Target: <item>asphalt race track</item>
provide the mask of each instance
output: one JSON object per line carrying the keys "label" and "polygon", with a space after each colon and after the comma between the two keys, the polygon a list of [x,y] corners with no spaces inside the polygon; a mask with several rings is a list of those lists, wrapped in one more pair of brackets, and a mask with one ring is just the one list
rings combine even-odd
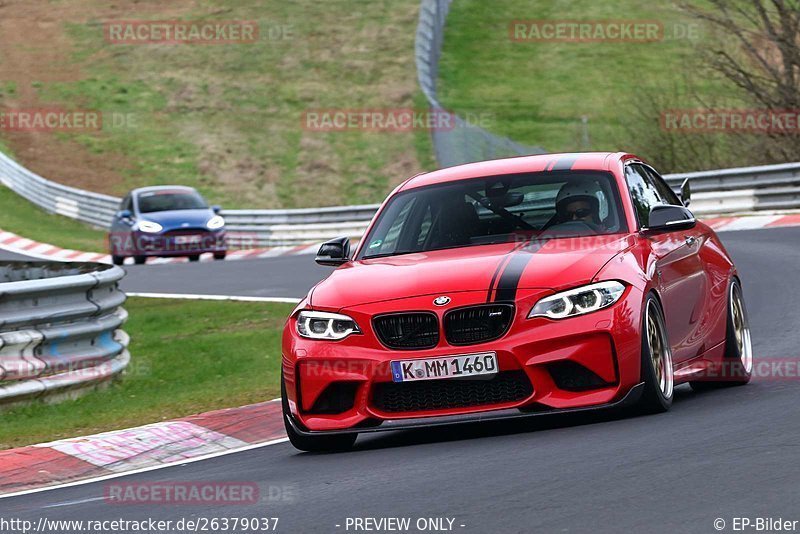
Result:
{"label": "asphalt race track", "polygon": [[[121,288],[127,292],[172,293],[245,296],[270,297],[302,297],[316,283],[326,277],[333,268],[319,266],[314,261],[314,255],[280,256],[271,258],[240,261],[229,261],[140,265],[124,265],[127,273]],[[0,249],[0,261],[29,259],[30,258]]]}
{"label": "asphalt race track", "polygon": [[[254,481],[277,498],[263,504],[243,506],[130,507],[105,503],[102,482],[0,500],[0,517],[36,520],[42,516],[54,519],[165,519],[258,516],[280,517],[278,532],[344,532],[347,517],[373,517],[454,518],[455,532],[715,532],[714,519],[723,518],[730,532],[733,517],[800,519],[800,389],[796,379],[757,377],[749,386],[698,394],[683,386],[676,389],[674,407],[669,413],[648,417],[592,416],[549,418],[523,424],[499,424],[375,435],[359,438],[354,451],[340,454],[300,454],[287,443],[127,477],[118,481]],[[749,309],[756,359],[786,358],[797,361],[800,354],[800,291],[797,280],[800,269],[800,227],[725,233],[721,237],[739,265]],[[298,296],[326,273],[308,256],[245,262],[166,265],[130,269],[127,290]]]}
{"label": "asphalt race track", "polygon": [[145,265],[125,265],[127,274],[122,283],[122,289],[129,292],[181,293],[268,297],[302,297],[315,284],[326,277],[334,268],[320,266],[315,263],[313,254],[299,256],[282,256],[264,259],[194,263],[184,263]]}

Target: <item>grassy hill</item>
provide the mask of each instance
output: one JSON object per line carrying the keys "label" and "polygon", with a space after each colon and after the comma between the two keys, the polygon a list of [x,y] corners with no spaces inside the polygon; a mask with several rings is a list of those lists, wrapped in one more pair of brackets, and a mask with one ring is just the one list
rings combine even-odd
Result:
{"label": "grassy hill", "polygon": [[[706,30],[669,3],[645,3],[634,0],[618,0],[612,3],[588,0],[499,0],[492,2],[477,0],[460,0],[453,3],[448,20],[440,73],[440,95],[447,106],[459,112],[490,112],[492,131],[526,144],[543,146],[547,151],[597,150],[649,150],[638,134],[642,128],[636,122],[645,120],[658,129],[659,105],[671,107],[698,106],[688,100],[687,92],[716,100],[733,98],[722,84],[700,70],[698,54],[709,35]],[[654,42],[516,42],[509,38],[509,23],[521,20],[553,20],[596,21],[618,20],[661,21],[664,39]],[[657,162],[660,154],[641,154]],[[649,106],[644,120],[639,109]],[[581,117],[587,117],[588,127],[584,129]],[[695,38],[687,38],[683,33],[694,32]]]}
{"label": "grassy hill", "polygon": [[[428,132],[395,133],[354,131],[321,133],[304,129],[300,119],[308,109],[424,107],[416,86],[413,47],[419,0],[330,0],[325,2],[270,0],[193,0],[104,2],[100,0],[32,0],[1,5],[0,35],[0,105],[19,108],[50,106],[104,111],[103,131],[83,133],[1,132],[2,141],[27,166],[51,180],[120,196],[134,186],[176,182],[199,187],[213,202],[229,207],[300,207],[380,201],[392,186],[415,173],[434,166]],[[206,21],[252,20],[258,22],[261,35],[256,43],[120,45],[105,40],[104,22],[136,19]],[[112,124],[111,115],[131,117],[124,125]]]}

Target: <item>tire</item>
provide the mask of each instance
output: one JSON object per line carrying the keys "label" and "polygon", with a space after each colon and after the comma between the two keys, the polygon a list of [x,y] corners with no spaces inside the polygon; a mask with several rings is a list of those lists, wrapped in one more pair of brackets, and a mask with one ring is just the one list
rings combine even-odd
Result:
{"label": "tire", "polygon": [[135,264],[140,265],[145,264],[147,259],[146,256],[134,256],[134,260]]}
{"label": "tire", "polygon": [[198,262],[200,258],[200,256],[195,254],[196,255],[192,255],[188,256],[188,260],[191,262]]}
{"label": "tire", "polygon": [[281,372],[281,392],[282,398],[283,418],[286,432],[292,445],[299,450],[309,452],[338,452],[350,450],[356,441],[357,433],[314,436],[302,435],[296,432],[288,420],[290,413],[283,374]]}
{"label": "tire", "polygon": [[115,265],[120,266],[124,264],[125,257],[124,256],[120,256],[112,255],[112,263]]}
{"label": "tire", "polygon": [[226,252],[222,252],[218,253],[214,253],[213,258],[214,256],[214,260],[219,260],[217,261],[225,260],[226,256]]}
{"label": "tire", "polygon": [[696,381],[691,381],[690,385],[694,391],[701,391],[747,384],[751,379],[753,367],[753,355],[748,315],[745,307],[741,285],[737,278],[733,278],[728,291],[728,298],[725,349],[720,372],[710,380]]}
{"label": "tire", "polygon": [[641,379],[645,384],[644,390],[638,406],[640,412],[649,414],[665,412],[670,409],[673,399],[673,370],[672,353],[668,338],[663,312],[660,303],[652,293],[647,296],[643,307],[641,335],[642,339],[641,362]]}

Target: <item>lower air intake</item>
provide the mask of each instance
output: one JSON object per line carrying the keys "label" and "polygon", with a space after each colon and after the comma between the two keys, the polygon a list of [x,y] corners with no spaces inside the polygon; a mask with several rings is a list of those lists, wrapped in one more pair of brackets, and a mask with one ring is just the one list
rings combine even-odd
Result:
{"label": "lower air intake", "polygon": [[419,381],[400,383],[390,382],[378,383],[373,386],[372,402],[376,408],[384,412],[415,412],[509,403],[523,400],[534,392],[525,372],[521,371],[504,371],[489,379],[452,379]]}

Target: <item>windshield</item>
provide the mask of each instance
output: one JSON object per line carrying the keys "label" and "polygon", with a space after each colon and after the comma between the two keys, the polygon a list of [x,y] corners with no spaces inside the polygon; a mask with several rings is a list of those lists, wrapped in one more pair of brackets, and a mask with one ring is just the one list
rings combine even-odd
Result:
{"label": "windshield", "polygon": [[141,193],[138,198],[139,213],[147,213],[174,210],[204,209],[208,207],[205,201],[200,194],[194,191],[186,191],[164,190]]}
{"label": "windshield", "polygon": [[600,172],[560,172],[506,175],[459,181],[414,189],[396,195],[384,209],[366,239],[361,259],[467,246],[505,242],[538,236],[552,238],[591,236],[625,232],[627,228],[620,206],[619,192],[611,175]]}

